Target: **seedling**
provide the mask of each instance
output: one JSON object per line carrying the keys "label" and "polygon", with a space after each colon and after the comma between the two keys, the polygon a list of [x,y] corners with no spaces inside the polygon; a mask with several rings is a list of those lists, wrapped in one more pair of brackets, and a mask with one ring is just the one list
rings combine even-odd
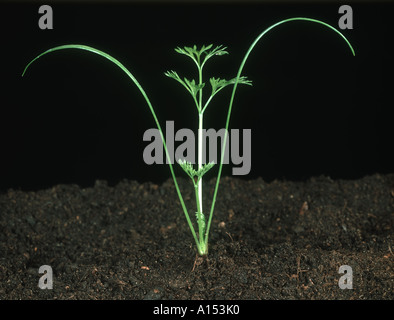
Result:
{"label": "seedling", "polygon": [[[343,34],[330,25],[319,20],[299,17],[284,20],[272,25],[259,34],[247,51],[241,63],[236,77],[232,79],[228,80],[213,77],[209,79],[211,87],[211,93],[207,99],[203,101],[203,90],[205,87],[203,80],[203,67],[210,58],[227,54],[226,48],[221,45],[214,47],[212,45],[202,46],[199,50],[195,44],[193,47],[176,48],[175,51],[192,59],[198,70],[198,80],[190,80],[186,78],[182,78],[174,71],[167,71],[165,75],[179,82],[191,95],[197,110],[198,116],[198,157],[197,170],[193,167],[192,163],[188,162],[183,159],[177,159],[178,163],[190,178],[195,189],[196,205],[196,220],[198,228],[198,236],[197,234],[181,194],[167,148],[165,139],[159,122],[157,118],[153,107],[145,91],[130,71],[120,62],[110,55],[104,52],[86,45],[73,44],[58,46],[50,49],[42,53],[33,59],[25,68],[22,75],[23,76],[30,65],[36,60],[45,54],[59,50],[68,49],[78,49],[88,51],[99,55],[111,61],[127,74],[140,91],[144,98],[151,112],[157,127],[160,133],[169,167],[180,202],[188,224],[200,255],[207,255],[209,234],[211,224],[221,175],[231,113],[236,90],[238,84],[251,85],[251,81],[241,75],[244,66],[252,50],[263,36],[272,29],[282,24],[293,21],[305,21],[317,23],[329,28],[335,32],[344,39],[354,55],[354,50],[349,42]],[[207,222],[204,212],[202,192],[203,184],[203,177],[214,165],[213,161],[205,164],[202,163],[203,146],[203,119],[204,113],[212,99],[218,92],[229,85],[233,86],[228,109],[225,128],[225,133],[222,146],[221,157],[208,220]]]}

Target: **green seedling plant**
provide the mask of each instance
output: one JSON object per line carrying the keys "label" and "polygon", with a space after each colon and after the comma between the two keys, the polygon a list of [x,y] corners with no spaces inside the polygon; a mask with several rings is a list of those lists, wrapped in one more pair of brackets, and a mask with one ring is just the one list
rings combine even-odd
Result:
{"label": "green seedling plant", "polygon": [[193,47],[176,48],[175,51],[188,57],[194,62],[198,70],[198,82],[185,78],[182,80],[175,71],[166,72],[165,75],[179,82],[191,95],[194,101],[198,114],[198,166],[196,171],[191,163],[179,158],[178,163],[190,178],[193,184],[195,191],[197,211],[196,212],[196,219],[198,227],[198,239],[195,238],[199,254],[204,255],[208,253],[208,240],[206,230],[207,228],[205,216],[203,212],[202,184],[204,174],[210,170],[214,166],[214,162],[210,162],[206,164],[202,164],[203,148],[203,119],[205,111],[214,96],[221,90],[227,86],[236,82],[250,85],[251,81],[247,80],[246,77],[235,78],[228,80],[213,77],[209,79],[211,86],[211,94],[204,104],[203,97],[203,89],[206,85],[203,81],[203,68],[205,64],[211,57],[224,55],[228,53],[222,45],[216,47],[212,49],[213,44],[206,46],[202,46],[199,50],[195,44]]}
{"label": "green seedling plant", "polygon": [[[161,137],[167,160],[180,203],[193,237],[196,244],[198,253],[203,256],[208,254],[208,247],[209,233],[215,206],[221,176],[229,125],[235,94],[238,84],[251,85],[251,81],[244,76],[241,76],[244,66],[250,54],[255,46],[266,33],[278,26],[285,23],[297,21],[305,21],[319,24],[337,33],[346,43],[349,47],[353,55],[356,55],[350,43],[342,33],[327,23],[315,19],[299,17],[282,20],[272,25],[259,34],[250,46],[245,55],[241,63],[236,76],[229,80],[212,77],[209,80],[211,89],[208,97],[204,100],[203,91],[207,84],[203,81],[203,69],[208,60],[213,57],[222,56],[228,54],[225,47],[221,45],[215,47],[211,44],[198,49],[196,45],[192,47],[178,47],[174,50],[180,54],[186,56],[192,60],[196,66],[198,71],[198,81],[180,77],[176,71],[167,71],[165,75],[175,80],[183,86],[190,94],[194,102],[198,116],[198,139],[197,168],[191,163],[183,159],[177,159],[177,162],[191,180],[195,191],[196,203],[196,220],[198,231],[197,233],[182,196],[166,144],[163,132],[151,102],[143,88],[134,76],[121,62],[105,52],[89,46],[78,44],[71,44],[54,47],[41,53],[28,63],[23,72],[22,77],[31,64],[39,58],[48,53],[60,50],[69,49],[78,49],[87,51],[103,57],[107,59],[116,65],[127,74],[127,75],[138,88],[145,100],[152,115]],[[202,164],[203,146],[203,133],[204,113],[215,95],[220,91],[227,86],[233,86],[228,108],[225,126],[225,132],[223,141],[219,166],[208,219],[207,221],[205,215],[203,208],[203,176],[216,164],[212,162]]]}

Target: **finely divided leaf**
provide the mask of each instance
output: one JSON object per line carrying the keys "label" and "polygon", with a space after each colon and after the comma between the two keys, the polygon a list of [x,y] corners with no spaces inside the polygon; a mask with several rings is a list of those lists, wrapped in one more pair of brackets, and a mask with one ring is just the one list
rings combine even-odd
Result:
{"label": "finely divided leaf", "polygon": [[215,164],[213,161],[203,165],[200,169],[196,170],[193,168],[193,164],[192,163],[185,160],[183,160],[179,159],[178,162],[179,164],[182,168],[193,181],[196,176],[198,180],[202,178],[204,174],[208,172]]}
{"label": "finely divided leaf", "polygon": [[[178,53],[183,54],[188,56],[197,64],[199,68],[202,68],[206,61],[210,58],[215,55],[221,55],[228,54],[228,53],[225,49],[227,48],[220,45],[215,47],[214,49],[210,50],[211,49],[213,45],[211,44],[207,46],[203,45],[199,50],[195,44],[193,47],[184,47],[182,48],[178,47],[174,49]],[[203,54],[205,55],[203,59],[201,59]]]}
{"label": "finely divided leaf", "polygon": [[170,70],[172,71],[168,71],[164,73],[167,76],[177,81],[183,85],[191,94],[192,92],[190,90],[190,89],[186,83],[181,79],[177,73],[177,72]]}
{"label": "finely divided leaf", "polygon": [[205,64],[207,60],[211,58],[212,56],[217,55],[224,55],[229,53],[225,50],[228,47],[224,47],[221,45],[219,45],[212,50],[207,53],[201,65],[201,67]]}
{"label": "finely divided leaf", "polygon": [[185,77],[184,80],[181,79],[177,73],[178,72],[172,71],[168,71],[164,73],[166,74],[165,75],[173,79],[174,79],[183,85],[186,89],[192,96],[196,104],[197,109],[198,111],[198,104],[196,99],[197,93],[201,90],[202,90],[206,83],[196,84],[195,80],[189,80]]}
{"label": "finely divided leaf", "polygon": [[[210,77],[211,88],[212,86],[212,93],[211,95],[213,96],[222,89],[227,86],[231,84],[235,84],[237,78],[234,78],[229,80],[217,78],[212,77],[211,79]],[[242,84],[251,85],[252,85],[252,81],[248,80],[247,79],[247,78],[243,76],[239,78],[238,83]]]}
{"label": "finely divided leaf", "polygon": [[198,178],[202,178],[204,174],[208,172],[215,164],[213,161],[211,162],[210,162],[206,164],[205,164],[198,170],[196,174],[197,174]]}
{"label": "finely divided leaf", "polygon": [[205,86],[205,83],[197,84],[196,84],[195,80],[191,80],[190,82],[187,78],[184,78],[185,83],[186,83],[190,90],[188,91],[193,95],[191,96],[196,97],[197,93]]}

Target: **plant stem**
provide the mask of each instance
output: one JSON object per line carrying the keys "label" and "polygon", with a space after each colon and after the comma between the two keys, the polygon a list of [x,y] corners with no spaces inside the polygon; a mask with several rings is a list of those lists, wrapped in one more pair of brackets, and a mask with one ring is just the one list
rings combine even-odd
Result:
{"label": "plant stem", "polygon": [[162,129],[158,120],[156,114],[152,105],[145,91],[130,71],[120,62],[116,59],[110,55],[102,51],[95,48],[84,45],[74,44],[69,45],[64,45],[55,47],[45,51],[36,57],[28,63],[24,70],[22,74],[23,77],[27,70],[32,63],[45,54],[59,50],[68,49],[78,49],[83,50],[94,53],[105,58],[109,60],[120,68],[133,82],[137,87],[144,98],[152,114],[157,127],[160,133],[165,151],[166,157],[168,161],[169,166],[176,190],[178,196],[184,213],[193,237],[200,252],[200,242],[197,236],[190,218],[185,204],[178,185],[171,161],[166,144]]}
{"label": "plant stem", "polygon": [[200,219],[201,219],[201,204],[199,200],[199,190],[198,181],[197,183],[193,181],[197,205],[197,218],[199,230],[199,240],[197,246],[200,255],[205,255],[205,248],[204,233],[203,226]]}
{"label": "plant stem", "polygon": [[[199,118],[198,139],[198,168],[199,170],[202,166],[202,159],[203,129],[203,121],[202,100],[202,90],[200,90],[199,93]],[[203,202],[202,201],[202,177],[199,181],[199,199],[201,211],[201,213],[203,209],[202,206]],[[199,73],[199,85],[203,84],[202,83],[202,67],[198,67]]]}
{"label": "plant stem", "polygon": [[[205,223],[203,215],[203,207],[202,184],[203,179],[204,178],[200,177],[197,182],[196,197],[197,206],[198,214],[197,212],[198,217],[199,239],[199,243],[198,249],[200,255],[206,255],[208,251],[206,250],[208,249],[206,245],[204,231],[205,233]],[[203,164],[202,162],[203,150],[203,114],[204,114],[202,102],[202,90],[200,90],[199,93],[198,108],[199,112],[198,129],[198,170],[202,168]],[[203,80],[202,75],[202,71],[203,67],[200,63],[200,57],[198,57],[199,85],[201,85]]]}
{"label": "plant stem", "polygon": [[[198,168],[199,170],[202,166],[202,162],[203,144],[203,113],[199,113],[199,119],[198,138]],[[200,204],[200,212],[203,212],[202,201],[202,177],[201,177],[198,182],[198,201]]]}
{"label": "plant stem", "polygon": [[218,173],[212,202],[208,221],[205,234],[205,246],[208,247],[208,238],[214,209],[215,205],[218,188],[221,176],[227,136],[230,118],[231,113],[235,94],[243,68],[251,52],[255,46],[266,33],[278,26],[285,23],[295,21],[306,21],[320,24],[327,27],[335,32],[345,40],[351,51],[354,56],[355,54],[354,50],[350,43],[344,35],[340,32],[330,25],[319,20],[308,18],[300,17],[296,17],[279,21],[279,22],[272,25],[259,34],[249,48],[242,61],[237,74],[236,80],[234,84],[232,93],[229,104],[226,122],[225,129],[225,133]]}

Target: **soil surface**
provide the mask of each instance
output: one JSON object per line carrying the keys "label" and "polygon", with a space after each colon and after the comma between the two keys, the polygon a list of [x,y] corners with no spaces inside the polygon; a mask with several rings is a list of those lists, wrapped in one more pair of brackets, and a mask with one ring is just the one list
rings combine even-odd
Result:
{"label": "soil surface", "polygon": [[[247,180],[226,177],[222,179],[210,235],[209,258],[196,258],[196,249],[171,179],[160,185],[149,183],[140,184],[134,181],[123,181],[112,187],[99,180],[92,188],[82,188],[76,185],[58,185],[49,189],[30,192],[10,190],[0,196],[0,299],[253,299],[393,299],[394,276],[393,267],[394,174],[376,174],[356,180],[334,180],[324,176],[316,177],[303,182]],[[53,289],[40,289],[38,285],[41,275],[38,270],[41,265],[50,265],[53,271]],[[343,265],[351,266],[353,278],[352,289],[341,289],[338,284],[343,275],[338,269]],[[194,213],[194,196],[190,181],[179,179],[189,211]],[[211,198],[215,180],[205,182],[205,199]]]}

